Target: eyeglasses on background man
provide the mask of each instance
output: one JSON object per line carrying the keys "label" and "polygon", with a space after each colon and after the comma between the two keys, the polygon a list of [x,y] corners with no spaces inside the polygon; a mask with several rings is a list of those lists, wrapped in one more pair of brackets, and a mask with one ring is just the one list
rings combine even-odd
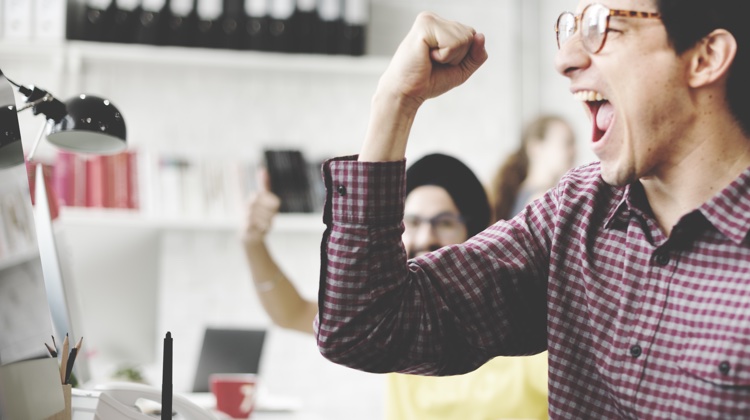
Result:
{"label": "eyeglasses on background man", "polygon": [[459,215],[453,213],[445,212],[437,215],[431,218],[425,218],[415,215],[404,215],[405,235],[414,235],[424,223],[429,224],[431,229],[437,237],[444,241],[451,240],[466,234],[465,227],[466,227],[464,219]]}

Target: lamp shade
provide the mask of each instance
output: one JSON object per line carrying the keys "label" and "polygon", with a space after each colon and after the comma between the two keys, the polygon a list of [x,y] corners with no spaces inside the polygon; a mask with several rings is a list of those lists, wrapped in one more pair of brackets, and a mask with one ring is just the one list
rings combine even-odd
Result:
{"label": "lamp shade", "polygon": [[67,114],[57,121],[51,128],[47,136],[49,142],[61,148],[76,152],[99,154],[112,154],[122,151],[126,148],[126,128],[124,120],[119,110],[108,100],[94,96],[82,94],[65,102]]}

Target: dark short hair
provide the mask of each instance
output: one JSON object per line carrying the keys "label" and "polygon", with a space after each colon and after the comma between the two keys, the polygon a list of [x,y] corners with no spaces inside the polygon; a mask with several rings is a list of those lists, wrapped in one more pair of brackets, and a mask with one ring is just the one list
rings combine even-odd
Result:
{"label": "dark short hair", "polygon": [[440,187],[446,190],[452,199],[465,221],[469,238],[485,229],[488,225],[490,220],[490,207],[486,192],[482,184],[473,172],[466,165],[456,158],[442,154],[436,153],[427,155],[413,163],[406,171],[406,191],[407,195],[415,188],[426,185],[432,185]]}
{"label": "dark short hair", "polygon": [[679,55],[692,47],[715,29],[724,29],[732,33],[738,45],[737,54],[731,67],[727,84],[727,94],[730,110],[740,124],[745,134],[750,136],[750,50],[750,1],[746,0],[655,0],[667,32],[670,42]]}

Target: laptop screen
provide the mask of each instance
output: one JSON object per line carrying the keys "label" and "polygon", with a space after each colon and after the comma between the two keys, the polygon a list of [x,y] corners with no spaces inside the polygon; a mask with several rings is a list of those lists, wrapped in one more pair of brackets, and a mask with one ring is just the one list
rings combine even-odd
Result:
{"label": "laptop screen", "polygon": [[193,386],[193,392],[210,392],[209,375],[216,373],[247,373],[258,374],[263,345],[265,338],[266,330],[258,329],[225,329],[208,327],[205,331]]}

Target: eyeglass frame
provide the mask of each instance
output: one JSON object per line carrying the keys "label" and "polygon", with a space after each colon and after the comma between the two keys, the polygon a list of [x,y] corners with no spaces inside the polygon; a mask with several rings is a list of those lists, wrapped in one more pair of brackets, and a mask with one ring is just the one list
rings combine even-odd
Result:
{"label": "eyeglass frame", "polygon": [[405,234],[407,231],[406,226],[410,224],[409,218],[418,222],[412,231],[410,230],[412,236],[420,226],[425,223],[428,223],[432,232],[434,232],[436,236],[441,236],[436,226],[440,220],[449,217],[454,221],[458,221],[460,226],[467,228],[467,220],[459,214],[456,214],[452,212],[443,212],[429,218],[426,218],[415,215],[405,215],[403,221],[405,229]]}
{"label": "eyeglass frame", "polygon": [[[611,9],[599,3],[591,3],[584,8],[580,14],[575,14],[569,11],[562,12],[558,17],[555,23],[554,27],[558,49],[561,49],[562,45],[574,35],[578,32],[581,27],[580,23],[583,17],[591,6],[598,6],[608,11],[606,16],[605,27],[601,42],[599,46],[595,51],[591,51],[584,42],[584,47],[592,54],[597,54],[602,50],[606,42],[610,27],[610,21],[611,17],[649,18],[656,18],[661,19],[661,14],[658,12],[649,12],[629,10],[619,9]],[[560,30],[559,26],[562,18],[568,15],[573,16],[575,24],[573,34],[564,42],[560,43]]]}

